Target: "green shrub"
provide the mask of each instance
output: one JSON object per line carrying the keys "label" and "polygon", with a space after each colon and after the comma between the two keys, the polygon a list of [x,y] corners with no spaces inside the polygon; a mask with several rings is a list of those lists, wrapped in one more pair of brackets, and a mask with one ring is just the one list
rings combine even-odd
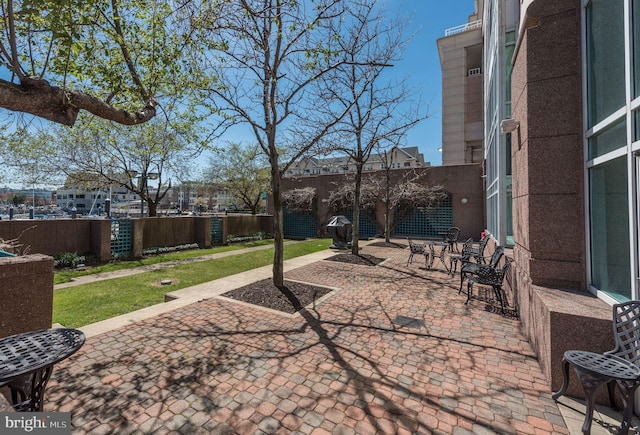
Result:
{"label": "green shrub", "polygon": [[247,236],[240,236],[228,235],[227,240],[229,244],[249,242],[252,241],[271,239],[271,235],[263,231],[260,231]]}
{"label": "green shrub", "polygon": [[143,250],[143,255],[157,255],[186,250],[196,249],[199,248],[198,243],[193,243],[189,244],[184,244],[175,246],[153,247],[147,248]]}
{"label": "green shrub", "polygon": [[54,257],[54,267],[58,269],[63,268],[75,268],[79,265],[85,263],[85,257],[77,254],[78,253],[65,252]]}

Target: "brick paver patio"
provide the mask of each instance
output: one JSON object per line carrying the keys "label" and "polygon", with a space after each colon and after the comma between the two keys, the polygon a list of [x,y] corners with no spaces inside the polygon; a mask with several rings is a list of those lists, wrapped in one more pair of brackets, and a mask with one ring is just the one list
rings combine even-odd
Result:
{"label": "brick paver patio", "polygon": [[74,433],[182,433],[186,434],[209,433],[396,434],[429,433],[564,434],[568,432],[532,350],[516,321],[489,308],[495,304],[476,298],[465,307],[465,296],[457,294],[459,281],[440,270],[426,271],[420,259],[406,268],[407,250],[365,247],[362,252],[390,259],[376,268],[324,260],[286,273],[287,278],[338,288],[333,294],[297,316],[283,315],[217,297],[90,338],[76,355],[56,366],[45,399],[45,411],[71,411]]}

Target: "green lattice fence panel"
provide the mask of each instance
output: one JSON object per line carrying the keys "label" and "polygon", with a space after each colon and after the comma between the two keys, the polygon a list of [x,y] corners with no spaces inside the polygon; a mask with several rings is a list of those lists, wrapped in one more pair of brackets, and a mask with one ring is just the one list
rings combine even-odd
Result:
{"label": "green lattice fence panel", "polygon": [[[359,217],[359,232],[360,238],[367,237],[375,237],[377,233],[376,224],[376,216],[374,210],[360,210]],[[342,216],[343,215],[353,223],[353,209],[346,209],[341,211]]]}
{"label": "green lattice fence panel", "polygon": [[307,213],[285,210],[283,214],[283,222],[284,238],[313,238],[318,237],[318,232],[317,215],[315,212]]}
{"label": "green lattice fence panel", "polygon": [[434,206],[424,207],[411,207],[397,208],[395,211],[396,219],[394,227],[394,235],[401,236],[442,237],[439,233],[446,232],[453,224],[451,196],[449,195]]}
{"label": "green lattice fence panel", "polygon": [[214,244],[218,243],[222,243],[222,219],[217,217],[212,216],[210,222],[211,243]]}
{"label": "green lattice fence panel", "polygon": [[118,218],[120,219],[111,219],[111,255],[113,258],[130,256],[132,251],[132,219]]}

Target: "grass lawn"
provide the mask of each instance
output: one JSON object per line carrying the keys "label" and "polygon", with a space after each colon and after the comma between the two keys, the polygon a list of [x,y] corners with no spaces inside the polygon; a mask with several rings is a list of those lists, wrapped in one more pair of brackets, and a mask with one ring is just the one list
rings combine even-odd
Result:
{"label": "grass lawn", "polygon": [[87,275],[114,271],[133,268],[141,266],[161,263],[171,261],[187,259],[213,254],[241,249],[251,247],[273,244],[273,239],[269,240],[263,240],[224,246],[219,246],[202,249],[198,249],[169,253],[151,256],[141,259],[122,261],[118,261],[101,265],[89,267],[84,270],[66,270],[56,271],[54,275],[54,285],[70,282],[74,278]]}
{"label": "grass lawn", "polygon": [[[165,293],[268,265],[273,263],[273,248],[165,268],[136,275],[54,290],[53,321],[68,327],[78,327],[113,317],[163,302]],[[284,258],[288,259],[327,249],[332,244],[332,239],[316,239],[284,246]],[[173,284],[164,286],[159,285],[162,279],[171,279]]]}

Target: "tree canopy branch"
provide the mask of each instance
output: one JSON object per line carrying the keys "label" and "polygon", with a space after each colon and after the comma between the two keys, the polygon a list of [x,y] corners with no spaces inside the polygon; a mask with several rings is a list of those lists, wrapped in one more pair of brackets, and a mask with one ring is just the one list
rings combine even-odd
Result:
{"label": "tree canopy branch", "polygon": [[25,78],[19,85],[0,79],[0,107],[10,110],[32,114],[63,125],[73,126],[81,109],[85,110],[102,118],[126,125],[134,125],[143,123],[154,117],[156,113],[156,105],[155,100],[149,99],[142,110],[137,112],[132,112],[117,108],[106,103],[96,97],[80,91],[73,91],[50,85],[46,80],[41,79]]}

